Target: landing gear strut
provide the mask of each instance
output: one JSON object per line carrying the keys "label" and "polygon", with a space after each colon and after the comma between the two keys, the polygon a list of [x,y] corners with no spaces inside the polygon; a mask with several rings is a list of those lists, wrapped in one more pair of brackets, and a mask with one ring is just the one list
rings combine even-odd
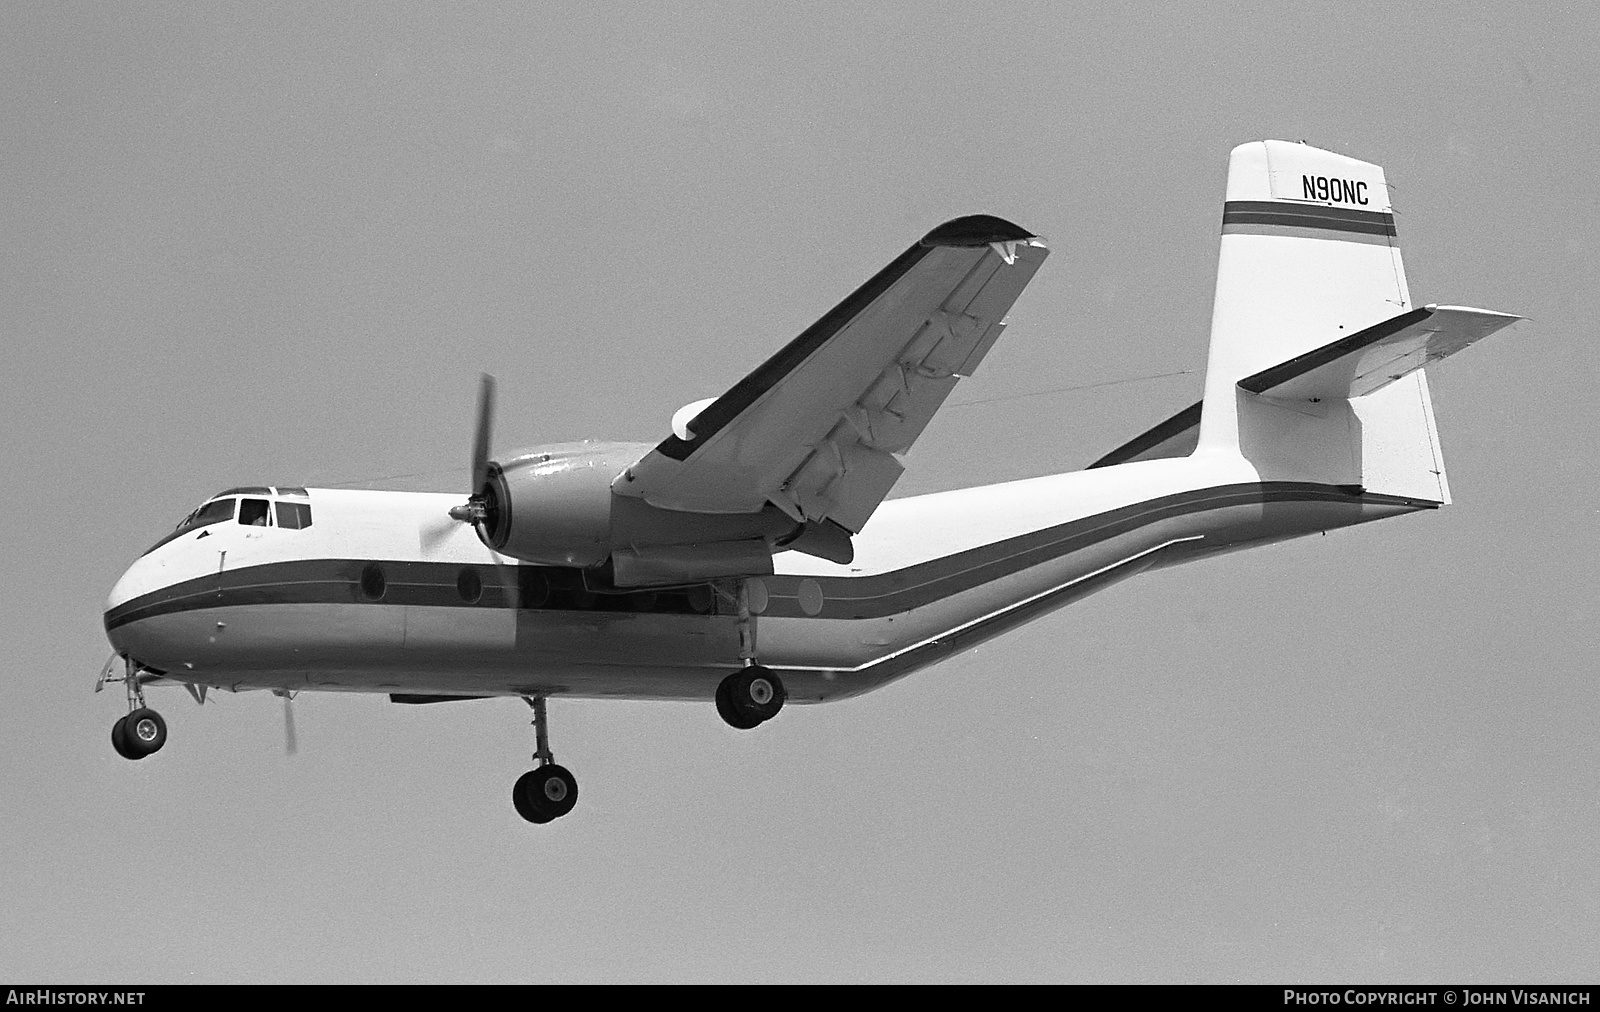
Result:
{"label": "landing gear strut", "polygon": [[514,786],[512,796],[514,807],[525,820],[536,824],[547,823],[570,812],[577,801],[577,787],[575,779],[569,771],[555,763],[549,747],[545,696],[522,697],[533,710],[536,735],[536,751],[533,756],[538,766],[521,776]]}
{"label": "landing gear strut", "polygon": [[740,580],[734,596],[737,608],[741,660],[744,667],[720,681],[715,696],[717,711],[725,722],[736,729],[749,730],[775,717],[782,707],[787,696],[784,687],[777,674],[756,662],[756,620],[751,607],[749,582]]}
{"label": "landing gear strut", "polygon": [[111,674],[116,659],[115,655],[108,663],[96,688],[98,692],[107,682],[122,681],[125,685],[129,713],[114,723],[111,734],[112,746],[121,757],[131,760],[139,760],[160,750],[167,740],[167,728],[164,720],[158,712],[147,706],[142,689],[141,672],[138,665],[130,658],[124,658],[125,670],[121,680]]}

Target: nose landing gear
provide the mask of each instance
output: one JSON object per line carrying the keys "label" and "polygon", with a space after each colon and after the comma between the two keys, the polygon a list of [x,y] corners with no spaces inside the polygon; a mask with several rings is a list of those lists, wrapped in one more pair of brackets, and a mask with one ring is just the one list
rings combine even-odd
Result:
{"label": "nose landing gear", "polygon": [[569,771],[555,763],[548,742],[545,696],[522,697],[533,710],[536,735],[536,751],[533,757],[539,766],[520,776],[513,788],[512,799],[518,814],[531,823],[544,824],[569,813],[575,807],[578,792],[575,779]]}
{"label": "nose landing gear", "polygon": [[167,737],[167,730],[164,720],[156,710],[145,706],[140,706],[113,724],[112,741],[114,749],[125,759],[139,760],[162,749]]}
{"label": "nose landing gear", "polygon": [[125,685],[130,712],[115,722],[112,729],[111,738],[114,750],[125,759],[139,760],[160,750],[167,740],[167,728],[164,720],[158,712],[147,706],[142,689],[142,673],[137,663],[130,658],[124,658],[125,669],[123,677],[119,679],[111,675],[117,657],[113,654],[96,686],[96,691],[100,691],[108,682],[122,681]]}

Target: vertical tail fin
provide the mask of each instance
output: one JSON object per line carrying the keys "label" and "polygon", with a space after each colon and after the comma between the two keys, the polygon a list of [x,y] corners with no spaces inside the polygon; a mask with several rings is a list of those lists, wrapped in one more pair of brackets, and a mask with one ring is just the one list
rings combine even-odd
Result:
{"label": "vertical tail fin", "polygon": [[1445,502],[1448,496],[1425,379],[1419,370],[1366,396],[1313,403],[1289,403],[1239,389],[1239,381],[1412,309],[1382,167],[1301,144],[1269,140],[1240,145],[1231,152],[1198,451],[1238,452],[1251,461],[1264,479],[1317,481]]}

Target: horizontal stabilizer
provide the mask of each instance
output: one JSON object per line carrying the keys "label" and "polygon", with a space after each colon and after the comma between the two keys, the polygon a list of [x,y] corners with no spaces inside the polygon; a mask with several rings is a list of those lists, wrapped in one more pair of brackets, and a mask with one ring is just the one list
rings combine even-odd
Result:
{"label": "horizontal stabilizer", "polygon": [[1318,401],[1360,397],[1374,392],[1436,360],[1442,359],[1523,318],[1517,316],[1478,309],[1452,306],[1429,306],[1404,313],[1242,379],[1237,385],[1246,391],[1276,399]]}

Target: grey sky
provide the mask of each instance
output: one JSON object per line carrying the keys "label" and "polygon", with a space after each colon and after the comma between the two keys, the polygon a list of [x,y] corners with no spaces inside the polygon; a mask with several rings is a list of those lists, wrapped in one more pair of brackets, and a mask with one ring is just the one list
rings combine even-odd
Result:
{"label": "grey sky", "polygon": [[[4,485],[0,815],[0,978],[59,981],[844,980],[1593,980],[1600,975],[1600,779],[1595,402],[1600,281],[1598,16],[1590,7],[963,5],[770,11],[759,5],[654,7],[601,15],[557,7],[13,4],[0,9],[0,320]],[[999,213],[1051,238],[1054,253],[961,401],[1203,366],[1226,156],[1238,141],[1298,138],[1386,166],[1415,300],[1472,304],[1533,318],[1429,373],[1456,506],[1136,579],[871,696],[788,712],[754,734],[729,731],[708,705],[552,701],[552,743],[584,794],[573,816],[539,829],[516,818],[508,794],[533,745],[525,708],[514,700],[402,709],[378,697],[304,695],[296,705],[300,755],[284,757],[279,700],[230,694],[201,709],[176,689],[152,695],[173,735],[161,755],[130,765],[109,746],[121,696],[89,692],[107,652],[99,608],[121,569],[208,493],[239,482],[376,483],[395,488],[464,489],[476,373],[500,377],[499,447],[585,437],[656,439],[680,404],[719,393],[932,226],[959,213]],[[1076,468],[1199,396],[1195,375],[945,410],[911,453],[902,495]]]}

